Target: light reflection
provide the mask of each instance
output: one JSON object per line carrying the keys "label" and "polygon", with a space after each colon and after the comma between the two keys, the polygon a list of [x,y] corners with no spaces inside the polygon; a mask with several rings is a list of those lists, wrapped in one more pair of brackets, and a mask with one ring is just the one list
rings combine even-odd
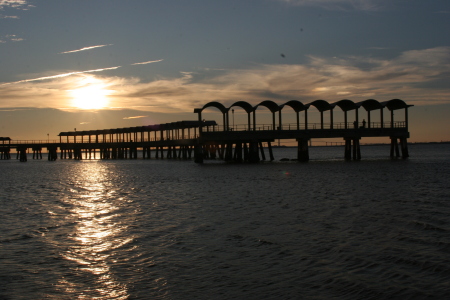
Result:
{"label": "light reflection", "polygon": [[[62,254],[64,258],[75,263],[76,267],[72,270],[75,276],[67,276],[59,281],[59,285],[64,289],[64,293],[72,295],[77,294],[78,299],[128,299],[129,295],[126,284],[119,282],[111,267],[115,261],[113,257],[119,249],[133,240],[126,233],[128,225],[121,222],[120,208],[116,204],[117,199],[114,189],[111,185],[111,179],[107,168],[104,164],[97,162],[83,162],[78,165],[73,175],[74,192],[63,200],[70,205],[70,213],[67,217],[76,222],[75,230],[70,235],[70,242],[67,251]],[[80,276],[84,279],[80,282]]]}

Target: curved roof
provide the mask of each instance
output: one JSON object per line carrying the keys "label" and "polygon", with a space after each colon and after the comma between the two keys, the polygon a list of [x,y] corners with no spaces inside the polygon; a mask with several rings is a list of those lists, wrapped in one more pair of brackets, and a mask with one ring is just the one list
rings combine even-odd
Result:
{"label": "curved roof", "polygon": [[363,101],[362,101],[358,103],[360,106],[364,107],[366,111],[370,111],[383,108],[384,106],[383,104],[374,99],[368,99]]}
{"label": "curved roof", "polygon": [[228,110],[224,105],[218,102],[214,101],[206,104],[201,108],[201,111],[209,107],[214,107],[219,109],[222,113],[226,113]]}
{"label": "curved roof", "polygon": [[343,100],[338,101],[330,105],[335,106],[336,106],[340,107],[342,111],[348,111],[356,109],[360,107],[360,105],[355,103],[352,101],[347,99],[343,99]]}
{"label": "curved roof", "polygon": [[297,100],[291,100],[279,106],[282,108],[285,106],[290,106],[296,112],[303,111],[309,108],[309,105],[305,105],[301,102]]}
{"label": "curved roof", "polygon": [[206,104],[200,109],[195,109],[193,113],[197,113],[209,107],[216,107],[223,113],[227,113],[234,105],[243,108],[248,113],[255,111],[259,106],[263,106],[269,109],[273,113],[280,110],[285,106],[289,106],[297,112],[309,109],[311,105],[317,108],[321,112],[330,110],[337,106],[341,108],[342,111],[348,111],[356,109],[362,106],[367,111],[377,110],[386,107],[390,110],[395,110],[414,106],[412,105],[407,105],[403,100],[397,99],[393,99],[388,101],[380,102],[374,99],[369,99],[362,101],[356,103],[348,99],[344,99],[330,104],[329,102],[319,99],[307,104],[304,104],[297,100],[291,100],[281,105],[279,105],[269,99],[261,102],[255,106],[252,107],[247,101],[237,101],[227,108],[223,104],[214,101]]}
{"label": "curved roof", "polygon": [[413,106],[414,105],[407,105],[403,100],[398,99],[394,99],[380,103],[392,111],[393,110],[401,109]]}
{"label": "curved roof", "polygon": [[280,106],[274,102],[270,100],[265,100],[255,106],[254,109],[256,110],[258,106],[262,106],[266,107],[273,113],[280,110]]}
{"label": "curved roof", "polygon": [[307,105],[312,105],[314,106],[321,112],[334,108],[334,105],[329,104],[327,101],[323,100],[316,100],[312,102]]}
{"label": "curved roof", "polygon": [[234,103],[228,108],[228,110],[233,107],[235,106],[243,108],[248,114],[254,110],[253,106],[251,106],[248,102],[242,101],[238,101]]}

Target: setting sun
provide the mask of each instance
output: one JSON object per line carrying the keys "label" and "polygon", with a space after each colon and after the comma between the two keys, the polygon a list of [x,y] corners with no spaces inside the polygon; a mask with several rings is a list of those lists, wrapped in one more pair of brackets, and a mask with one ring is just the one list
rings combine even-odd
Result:
{"label": "setting sun", "polygon": [[70,91],[72,99],[72,106],[73,106],[79,109],[100,109],[105,108],[108,104],[108,100],[107,96],[110,94],[110,90],[105,89],[105,85],[100,82],[92,82],[92,81],[79,88]]}

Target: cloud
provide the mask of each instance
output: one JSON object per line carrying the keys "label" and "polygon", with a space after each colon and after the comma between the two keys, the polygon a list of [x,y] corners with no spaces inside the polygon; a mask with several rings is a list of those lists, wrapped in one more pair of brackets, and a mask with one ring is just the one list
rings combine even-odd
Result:
{"label": "cloud", "polygon": [[368,11],[378,10],[382,8],[381,0],[276,0],[287,3],[291,5],[300,6],[306,6],[319,7],[324,8],[330,10],[345,10],[352,9]]}
{"label": "cloud", "polygon": [[0,15],[0,19],[19,19],[19,17],[17,16]]}
{"label": "cloud", "polygon": [[106,44],[104,45],[100,45],[84,47],[79,49],[73,50],[62,52],[58,53],[61,54],[65,54],[79,52],[93,49],[102,47],[111,46],[114,44]]}
{"label": "cloud", "polygon": [[143,118],[147,118],[149,116],[134,116],[130,117],[125,117],[122,119],[126,120],[133,119]]}
{"label": "cloud", "polygon": [[15,35],[11,34],[13,35],[7,35],[3,37],[4,38],[0,40],[0,43],[5,43],[9,41],[14,42],[19,42],[25,40],[22,38],[20,38]]}
{"label": "cloud", "polygon": [[153,63],[160,62],[164,60],[162,59],[158,59],[160,60],[149,61],[136,63],[130,64],[133,65],[143,65]]}
{"label": "cloud", "polygon": [[[74,89],[81,80],[101,82],[102,87],[108,90],[109,109],[127,109],[165,113],[186,113],[211,101],[218,101],[228,105],[240,99],[255,104],[267,99],[281,103],[294,99],[307,103],[317,99],[322,99],[333,102],[346,98],[356,101],[372,98],[382,101],[398,98],[415,105],[450,103],[450,47],[438,47],[429,49],[405,51],[393,59],[381,59],[356,56],[333,58],[310,56],[308,64],[298,65],[281,64],[277,65],[256,65],[251,69],[205,70],[197,72],[185,72],[174,78],[162,78],[146,83],[135,77],[101,76],[96,73],[78,72],[66,73],[61,76],[49,76],[0,86],[1,101],[0,108],[19,107],[45,107],[63,109],[75,109],[69,105],[71,100],[69,91]],[[140,118],[145,115],[135,115]]]}
{"label": "cloud", "polygon": [[28,4],[26,0],[0,0],[0,10],[2,10],[5,8],[12,8],[26,10],[31,7],[35,7],[32,5]]}
{"label": "cloud", "polygon": [[189,111],[196,106],[201,106],[210,101],[218,101],[229,104],[240,99],[248,101],[255,104],[265,99],[284,101],[296,99],[306,102],[321,98],[331,101],[340,100],[343,96],[359,101],[371,98],[386,100],[397,98],[418,104],[450,102],[450,89],[446,83],[450,76],[450,47],[440,47],[429,49],[407,51],[395,58],[388,60],[360,57],[347,57],[338,59],[310,56],[308,65],[259,65],[252,69],[216,71],[205,71],[199,73],[183,73],[180,78],[162,79],[146,83],[134,79],[128,82],[125,78],[121,87],[113,96],[117,106],[126,102],[126,107],[139,105],[145,111],[148,104],[148,109],[162,111]]}
{"label": "cloud", "polygon": [[116,67],[111,67],[99,69],[90,70],[82,71],[78,71],[65,73],[54,75],[41,77],[30,79],[21,80],[19,81],[6,83],[0,84],[0,86],[3,85],[15,84],[28,82],[37,81],[47,80],[52,79],[66,77],[79,74],[88,73],[99,72],[108,70],[112,70],[120,68],[122,66],[114,66]]}

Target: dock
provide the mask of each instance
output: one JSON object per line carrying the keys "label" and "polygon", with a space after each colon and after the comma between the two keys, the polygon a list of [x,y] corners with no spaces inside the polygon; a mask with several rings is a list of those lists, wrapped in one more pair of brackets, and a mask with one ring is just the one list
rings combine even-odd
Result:
{"label": "dock", "polygon": [[[208,102],[201,108],[193,109],[198,119],[161,124],[122,128],[81,131],[60,132],[58,141],[19,141],[6,137],[0,137],[0,159],[11,159],[11,150],[15,150],[17,159],[23,162],[27,161],[27,153],[33,153],[33,159],[42,159],[42,150],[47,149],[47,160],[52,161],[59,159],[93,159],[97,156],[101,159],[137,159],[140,152],[143,159],[161,158],[178,159],[193,159],[197,163],[203,163],[205,159],[220,159],[226,161],[255,163],[264,160],[275,160],[271,145],[277,140],[295,140],[297,144],[297,160],[302,162],[309,161],[309,142],[313,139],[322,139],[341,138],[344,149],[343,157],[347,160],[361,160],[360,142],[361,138],[385,137],[390,139],[390,157],[409,157],[407,141],[410,135],[408,129],[408,108],[412,106],[399,99],[382,102],[372,99],[358,102],[345,99],[332,103],[322,100],[318,100],[305,104],[295,99],[280,105],[270,100],[265,100],[254,106],[244,101],[238,101],[227,107],[218,102]],[[230,110],[234,114],[234,108],[244,110],[247,115],[247,123],[238,125],[230,124]],[[272,115],[272,124],[257,124],[257,108],[268,109]],[[202,113],[207,109],[217,110],[223,115],[219,123],[215,120],[203,120]],[[320,114],[320,123],[308,123],[308,109],[317,109]],[[283,123],[283,115],[294,111],[297,123],[291,124]],[[394,120],[394,113],[397,109],[405,113],[401,121]],[[344,122],[334,122],[336,113],[344,114]],[[390,111],[390,118],[384,120],[384,109]],[[349,111],[354,111],[354,119],[349,120],[348,115]],[[269,158],[265,157],[264,144],[268,148]],[[360,116],[360,108],[365,110],[364,116]]]}

